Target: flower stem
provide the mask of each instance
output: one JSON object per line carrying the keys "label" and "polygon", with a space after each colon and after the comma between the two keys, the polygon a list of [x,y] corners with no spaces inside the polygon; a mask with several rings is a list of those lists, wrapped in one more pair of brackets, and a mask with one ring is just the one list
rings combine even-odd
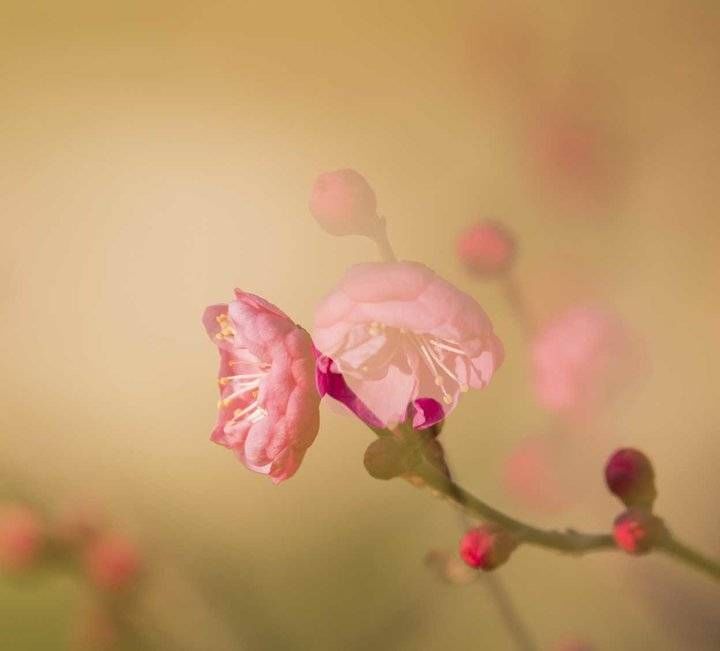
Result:
{"label": "flower stem", "polygon": [[482,520],[492,522],[501,526],[525,543],[572,554],[581,554],[592,551],[615,548],[612,536],[608,534],[586,534],[571,530],[562,531],[541,529],[522,522],[494,508],[468,492],[424,460],[419,467],[415,469],[416,474],[430,487],[459,506],[465,511]]}
{"label": "flower stem", "polygon": [[667,535],[658,545],[659,550],[680,561],[708,575],[716,580],[720,580],[720,563],[707,557],[678,540],[671,535]]}
{"label": "flower stem", "polygon": [[522,651],[534,651],[538,648],[528,629],[522,620],[500,578],[496,575],[490,574],[484,577],[483,582],[490,592],[507,629],[512,637],[516,648]]}
{"label": "flower stem", "polygon": [[372,238],[375,242],[379,251],[381,259],[385,262],[393,262],[397,260],[396,256],[391,245],[387,234],[386,221],[384,218],[379,218],[379,224],[376,232]]}

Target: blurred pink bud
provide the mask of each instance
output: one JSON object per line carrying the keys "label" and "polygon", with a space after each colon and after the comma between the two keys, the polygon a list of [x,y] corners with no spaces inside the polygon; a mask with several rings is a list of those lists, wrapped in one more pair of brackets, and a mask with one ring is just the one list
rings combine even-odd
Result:
{"label": "blurred pink bud", "polygon": [[99,589],[111,591],[119,591],[127,589],[133,586],[138,578],[141,570],[141,556],[135,545],[122,535],[111,533],[105,533],[91,542],[86,549],[84,558],[86,571],[91,582]]}
{"label": "blurred pink bud", "polygon": [[309,203],[311,212],[322,228],[330,234],[340,236],[355,234],[373,237],[382,223],[378,216],[375,193],[363,176],[353,169],[342,169],[321,174],[314,183]]}
{"label": "blurred pink bud", "polygon": [[227,305],[215,305],[206,309],[203,319],[208,334],[220,351],[219,384],[220,388],[219,415],[211,440],[233,450],[241,462],[249,469],[269,476],[275,484],[286,480],[297,471],[307,449],[315,439],[319,426],[319,397],[315,383],[315,359],[312,343],[308,333],[293,322],[280,309],[257,296],[236,289],[236,300]]}
{"label": "blurred pink bud", "polygon": [[468,566],[488,571],[495,569],[507,561],[517,545],[515,538],[499,526],[487,523],[469,530],[465,533],[460,542],[460,556]]}
{"label": "blurred pink bud", "polygon": [[638,351],[624,324],[614,315],[602,309],[590,306],[575,306],[562,313],[540,330],[532,344],[533,379],[536,396],[540,405],[549,410],[576,416],[587,416],[606,403],[613,393],[626,384],[631,376],[637,372],[639,366]]}
{"label": "blurred pink bud", "polygon": [[559,512],[570,504],[569,492],[566,487],[569,482],[568,474],[562,466],[564,459],[561,453],[565,441],[557,436],[532,436],[520,441],[505,461],[503,471],[503,483],[508,493],[521,504],[531,509],[549,513]]}
{"label": "blurred pink bud", "polygon": [[18,504],[5,504],[0,507],[0,570],[13,572],[27,569],[37,560],[43,544],[45,535],[43,526],[37,514],[31,508]]}
{"label": "blurred pink bud", "polygon": [[[347,387],[383,426],[390,427],[405,421],[409,405],[420,399],[431,399],[441,406],[445,417],[454,409],[461,394],[471,388],[485,388],[503,360],[503,349],[486,314],[475,300],[438,276],[424,265],[412,262],[361,263],[350,268],[338,287],[327,296],[316,311],[314,342],[321,353],[333,360],[335,372],[342,374]],[[437,410],[425,409],[433,403],[426,402],[418,421],[432,422],[440,415]]]}
{"label": "blurred pink bud", "polygon": [[645,509],[631,508],[616,518],[613,528],[613,537],[618,547],[628,553],[634,555],[639,555],[649,552],[665,531],[662,521]]}
{"label": "blurred pink bud", "polygon": [[657,495],[654,480],[654,471],[651,463],[647,456],[637,449],[629,448],[624,448],[616,451],[609,459],[605,468],[605,475],[606,483],[610,491],[621,499],[626,506],[638,506],[651,507]]}
{"label": "blurred pink bud", "polygon": [[501,273],[509,269],[515,257],[516,246],[514,238],[502,225],[489,221],[482,221],[470,227],[461,233],[457,242],[457,253],[460,260],[469,271],[479,275],[491,275]]}

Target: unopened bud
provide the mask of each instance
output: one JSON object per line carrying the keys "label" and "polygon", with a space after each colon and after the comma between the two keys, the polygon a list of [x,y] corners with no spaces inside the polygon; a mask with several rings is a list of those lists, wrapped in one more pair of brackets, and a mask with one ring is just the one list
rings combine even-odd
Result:
{"label": "unopened bud", "polygon": [[322,228],[332,235],[341,236],[354,234],[375,237],[382,223],[377,214],[377,205],[375,193],[363,176],[351,168],[322,173],[316,180],[312,190],[309,204],[311,212]]}
{"label": "unopened bud", "polygon": [[26,570],[36,561],[44,541],[44,529],[37,514],[31,508],[18,504],[8,504],[0,506],[0,570],[14,572]]}
{"label": "unopened bud", "polygon": [[649,552],[664,534],[665,530],[662,520],[643,508],[630,508],[615,519],[613,530],[613,537],[618,547],[629,554],[638,555]]}
{"label": "unopened bud", "polygon": [[653,466],[647,456],[637,449],[631,448],[624,448],[616,451],[609,459],[605,468],[605,475],[606,483],[610,491],[622,500],[625,505],[629,507],[634,506],[651,507],[657,495],[655,487]]}
{"label": "unopened bud", "polygon": [[104,534],[91,542],[86,550],[85,557],[86,570],[90,579],[97,588],[112,591],[120,591],[131,587],[136,581],[139,575],[141,567],[141,560],[139,552],[133,543],[119,534]]}
{"label": "unopened bud", "polygon": [[495,569],[507,561],[517,545],[517,541],[513,536],[497,525],[488,523],[469,530],[465,533],[460,542],[460,555],[467,565],[487,571]]}
{"label": "unopened bud", "polygon": [[460,260],[470,272],[480,275],[491,275],[501,273],[509,269],[514,259],[516,247],[514,238],[503,226],[491,221],[482,221],[470,227],[460,234],[457,244],[457,253]]}

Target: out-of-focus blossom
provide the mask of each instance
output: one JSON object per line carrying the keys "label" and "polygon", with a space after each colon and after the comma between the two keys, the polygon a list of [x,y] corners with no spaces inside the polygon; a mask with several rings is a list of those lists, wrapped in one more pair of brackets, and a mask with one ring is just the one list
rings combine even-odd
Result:
{"label": "out-of-focus blossom", "polygon": [[219,383],[220,389],[219,414],[211,440],[233,450],[241,462],[250,470],[267,475],[277,484],[296,473],[307,449],[315,439],[319,426],[319,397],[315,384],[315,360],[312,343],[307,332],[295,324],[280,309],[257,296],[236,289],[236,299],[228,305],[215,305],[206,309],[203,320],[210,338],[218,347],[220,355]]}
{"label": "out-of-focus blossom", "polygon": [[481,221],[469,227],[460,234],[457,243],[457,254],[463,265],[471,272],[478,275],[491,275],[501,273],[510,268],[515,256],[516,246],[514,237],[501,224],[490,221]]}
{"label": "out-of-focus blossom", "polygon": [[520,504],[532,510],[547,513],[557,513],[570,505],[572,491],[568,490],[568,484],[572,483],[563,465],[563,454],[564,440],[558,435],[537,435],[522,439],[506,459],[503,468],[503,484],[508,493]]}
{"label": "out-of-focus blossom", "polygon": [[325,298],[316,311],[314,342],[322,354],[332,359],[336,371],[342,374],[348,387],[382,424],[390,427],[405,420],[408,406],[418,399],[431,398],[448,414],[456,405],[460,394],[471,388],[484,388],[503,360],[503,349],[486,314],[475,300],[438,276],[424,265],[412,262],[362,263],[350,268],[338,287]]}
{"label": "out-of-focus blossom", "polygon": [[341,236],[355,234],[374,237],[382,223],[377,214],[377,205],[375,193],[363,176],[351,168],[322,173],[316,180],[312,189],[309,205],[312,214],[324,230],[333,235]]}
{"label": "out-of-focus blossom", "polygon": [[626,506],[638,506],[651,507],[657,495],[654,480],[654,471],[651,463],[647,456],[640,451],[632,448],[622,448],[613,453],[605,466],[605,475],[606,483],[610,491],[621,499]]}
{"label": "out-of-focus blossom", "polygon": [[613,528],[613,537],[618,547],[628,553],[634,555],[644,554],[651,550],[665,530],[662,521],[645,509],[631,508],[616,518]]}
{"label": "out-of-focus blossom", "polygon": [[44,529],[39,517],[33,509],[19,504],[5,504],[0,506],[0,570],[14,572],[27,569],[36,561],[43,545],[45,536]]}
{"label": "out-of-focus blossom", "polygon": [[487,523],[467,531],[461,539],[459,551],[461,557],[468,566],[486,571],[493,570],[506,562],[518,544],[513,536],[497,525]]}
{"label": "out-of-focus blossom", "polygon": [[575,416],[585,416],[605,404],[614,392],[625,385],[630,377],[637,373],[640,363],[636,342],[618,317],[603,309],[594,306],[583,305],[570,308],[549,322],[535,337],[532,346],[533,379],[536,396],[540,405],[549,410]]}
{"label": "out-of-focus blossom", "polygon": [[525,129],[524,151],[528,154],[529,171],[535,177],[540,192],[548,197],[557,206],[586,214],[598,214],[597,210],[606,206],[620,194],[627,171],[626,153],[622,133],[596,108],[608,99],[598,89],[591,91],[575,88],[566,90],[563,97],[548,99],[533,98],[534,108],[528,113]]}
{"label": "out-of-focus blossom", "polygon": [[141,556],[136,546],[128,539],[118,533],[105,533],[91,541],[84,551],[84,563],[87,574],[91,582],[99,589],[113,591],[119,591],[127,589],[135,585],[141,570]]}

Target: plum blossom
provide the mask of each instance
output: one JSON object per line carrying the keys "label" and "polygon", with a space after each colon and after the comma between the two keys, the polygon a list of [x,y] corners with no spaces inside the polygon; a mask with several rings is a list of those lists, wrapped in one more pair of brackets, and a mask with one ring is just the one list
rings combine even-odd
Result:
{"label": "plum blossom", "polygon": [[[350,268],[338,286],[321,303],[316,311],[314,342],[321,353],[332,360],[334,371],[342,375],[348,387],[364,406],[387,428],[406,420],[409,406],[419,399],[431,399],[441,406],[446,417],[456,405],[460,394],[471,388],[484,388],[503,360],[503,346],[494,333],[490,320],[477,302],[423,265],[415,262],[361,263]],[[429,413],[418,418],[418,424],[437,422],[444,413]]]}
{"label": "plum blossom", "polygon": [[584,416],[601,406],[618,386],[622,385],[637,369],[639,360],[636,342],[620,319],[609,311],[590,305],[579,305],[570,308],[548,323],[537,335],[532,346],[533,382],[537,399],[540,405],[548,410],[572,416]]}
{"label": "plum blossom", "polygon": [[209,336],[218,347],[220,355],[218,416],[211,440],[234,451],[240,461],[249,469],[269,476],[276,484],[292,476],[300,465],[306,451],[316,437],[319,426],[319,396],[315,386],[314,357],[312,343],[308,334],[279,309],[262,298],[236,289],[234,301],[227,305],[217,305],[206,308],[203,321]]}

